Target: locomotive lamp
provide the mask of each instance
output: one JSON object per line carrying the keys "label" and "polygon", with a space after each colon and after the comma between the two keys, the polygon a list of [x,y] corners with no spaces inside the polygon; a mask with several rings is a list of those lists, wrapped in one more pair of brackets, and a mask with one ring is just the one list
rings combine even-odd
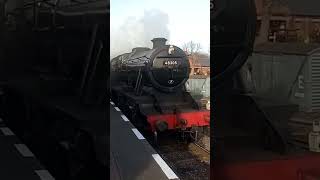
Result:
{"label": "locomotive lamp", "polygon": [[173,45],[170,45],[170,46],[168,50],[168,54],[171,55],[173,54],[171,53],[173,53],[175,49],[174,49]]}
{"label": "locomotive lamp", "polygon": [[210,110],[210,102],[209,100],[206,104],[206,109],[209,110]]}

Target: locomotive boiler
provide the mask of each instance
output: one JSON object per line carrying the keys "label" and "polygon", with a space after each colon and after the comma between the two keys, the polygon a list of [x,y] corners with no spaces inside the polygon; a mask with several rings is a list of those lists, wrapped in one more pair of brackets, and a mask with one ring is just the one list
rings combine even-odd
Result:
{"label": "locomotive boiler", "polygon": [[115,72],[119,72],[124,75],[121,80],[126,80],[128,76],[130,80],[142,79],[139,81],[146,81],[144,82],[139,82],[137,85],[145,83],[150,85],[156,88],[157,90],[167,92],[172,92],[177,90],[183,86],[188,79],[190,66],[188,59],[184,51],[177,47],[172,45],[165,45],[166,39],[162,38],[153,38],[154,45],[153,49],[146,48],[142,47],[134,48],[131,53],[121,55],[111,61],[112,67]]}
{"label": "locomotive boiler", "polygon": [[152,40],[153,44],[153,49],[142,47],[133,48],[132,52],[123,54],[116,57],[111,60],[111,96],[113,100],[131,119],[136,126],[154,133],[155,134],[169,130],[181,130],[184,132],[194,133],[192,127],[204,127],[209,126],[210,119],[208,110],[201,109],[199,105],[186,90],[185,84],[189,78],[190,68],[190,64],[186,53],[178,47],[173,45],[166,45],[166,38],[155,38]]}

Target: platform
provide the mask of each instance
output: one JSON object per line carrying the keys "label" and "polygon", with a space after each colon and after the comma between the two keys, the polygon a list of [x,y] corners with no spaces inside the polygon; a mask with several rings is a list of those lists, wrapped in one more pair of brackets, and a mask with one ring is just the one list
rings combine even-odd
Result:
{"label": "platform", "polygon": [[117,179],[126,180],[148,180],[153,179],[158,180],[179,179],[175,173],[172,170],[159,155],[155,151],[143,136],[131,123],[126,116],[122,114],[120,109],[112,102],[110,102],[110,135],[111,139],[110,150],[110,160],[111,170],[110,174],[112,179],[117,180]]}
{"label": "platform", "polygon": [[35,157],[33,153],[29,150],[27,146],[22,143],[9,128],[5,125],[4,121],[0,117],[0,179],[7,180],[20,180],[24,179],[31,180],[54,180],[54,178],[40,163]]}

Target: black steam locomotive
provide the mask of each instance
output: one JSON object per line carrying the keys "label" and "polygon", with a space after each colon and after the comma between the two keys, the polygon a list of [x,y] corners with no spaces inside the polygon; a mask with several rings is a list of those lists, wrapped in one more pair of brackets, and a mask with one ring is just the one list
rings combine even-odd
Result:
{"label": "black steam locomotive", "polygon": [[[115,58],[111,62],[113,72],[125,72],[129,73],[129,78],[133,80],[137,80],[140,70],[140,80],[146,80],[145,83],[149,84],[156,88],[157,90],[165,92],[173,92],[179,89],[188,79],[190,65],[187,57],[183,50],[175,46],[166,46],[165,43],[166,39],[162,38],[158,38],[151,40],[155,43],[153,49],[139,47],[133,49],[131,53],[121,55]],[[141,85],[145,82],[141,82],[137,85]]]}
{"label": "black steam locomotive", "polygon": [[179,129],[184,131],[193,132],[191,128],[195,126],[209,126],[210,119],[208,110],[202,110],[189,93],[186,91],[185,84],[189,77],[190,65],[188,58],[184,51],[176,46],[172,45],[166,45],[166,38],[156,38],[152,40],[153,44],[153,49],[142,47],[132,48],[132,52],[120,55],[111,60],[111,96],[113,100],[131,119],[138,127],[149,130],[155,134],[168,130],[175,130]]}

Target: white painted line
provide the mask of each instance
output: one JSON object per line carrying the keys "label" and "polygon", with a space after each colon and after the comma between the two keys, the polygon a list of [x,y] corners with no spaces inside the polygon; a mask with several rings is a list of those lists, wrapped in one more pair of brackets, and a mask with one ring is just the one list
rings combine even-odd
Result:
{"label": "white painted line", "polygon": [[172,171],[172,170],[160,156],[159,154],[152,154],[153,157],[158,164],[162,170],[166,175],[168,178],[169,179],[178,179],[177,175]]}
{"label": "white painted line", "polygon": [[132,129],[132,130],[137,137],[137,138],[141,140],[145,139],[141,133],[135,128]]}
{"label": "white painted line", "polygon": [[50,171],[44,170],[35,170],[36,174],[40,177],[41,180],[55,180],[55,178],[48,172]]}
{"label": "white painted line", "polygon": [[116,105],[111,101],[110,104],[112,105]]}
{"label": "white painted line", "polygon": [[32,153],[26,145],[22,144],[15,144],[15,146],[20,153],[25,157],[34,157],[33,153]]}
{"label": "white painted line", "polygon": [[119,111],[121,110],[117,107],[115,107],[116,111],[120,112]]}
{"label": "white painted line", "polygon": [[127,122],[128,121],[130,120],[124,115],[121,115],[122,119]]}
{"label": "white painted line", "polygon": [[14,136],[15,135],[10,129],[6,127],[4,127],[0,128],[0,129],[5,136]]}

